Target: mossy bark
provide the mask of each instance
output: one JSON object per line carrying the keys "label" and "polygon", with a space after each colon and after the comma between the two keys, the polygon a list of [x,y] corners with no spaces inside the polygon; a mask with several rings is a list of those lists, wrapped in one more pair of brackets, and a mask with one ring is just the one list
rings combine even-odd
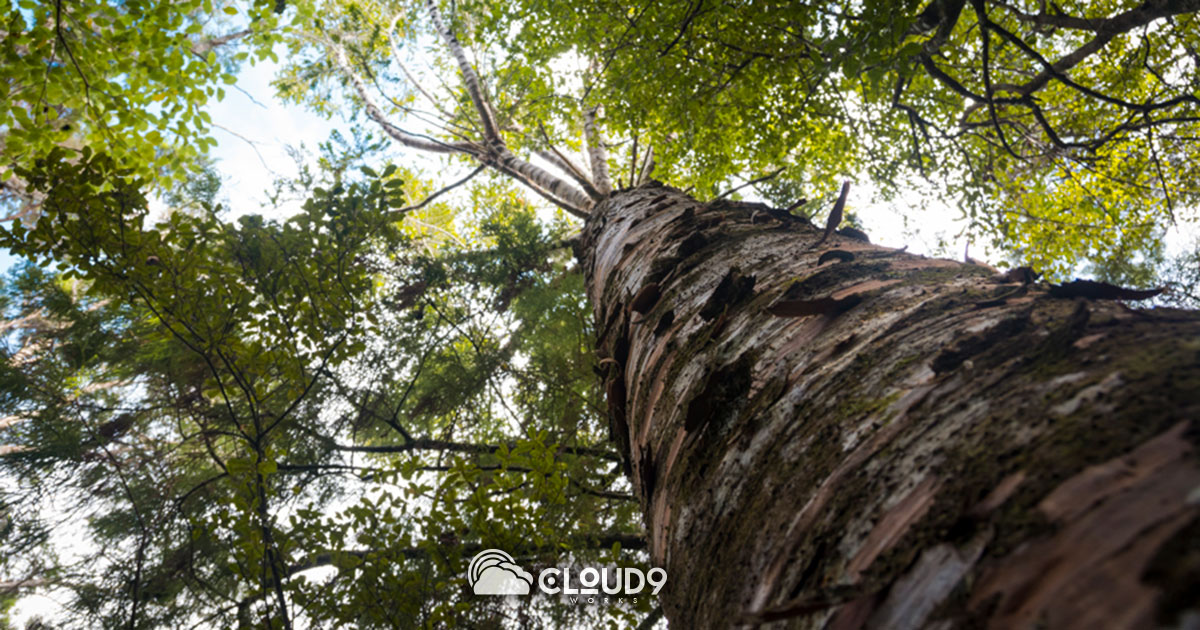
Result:
{"label": "mossy bark", "polygon": [[622,450],[644,513],[652,562],[669,572],[661,600],[673,627],[922,628],[1147,628],[1199,620],[1194,594],[1200,591],[1200,466],[1196,454],[1200,408],[1200,315],[1175,310],[1135,310],[1117,302],[1052,297],[1044,286],[1005,282],[986,267],[920,257],[835,235],[818,245],[822,232],[806,222],[758,204],[696,201],[677,190],[654,183],[615,194],[595,210],[578,246],[596,318],[600,363],[605,372],[613,436]]}

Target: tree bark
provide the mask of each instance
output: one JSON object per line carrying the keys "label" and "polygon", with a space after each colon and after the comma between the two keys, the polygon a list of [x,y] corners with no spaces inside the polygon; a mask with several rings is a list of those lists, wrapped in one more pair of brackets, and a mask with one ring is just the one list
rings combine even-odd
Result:
{"label": "tree bark", "polygon": [[594,310],[601,367],[605,370],[611,425],[643,509],[652,563],[668,570],[661,602],[672,627],[923,628],[1146,628],[1200,621],[1194,594],[1200,592],[1200,481],[1194,420],[1200,413],[1200,316],[1175,309],[1135,310],[1117,302],[1063,296],[1043,285],[1006,281],[988,267],[915,256],[836,234],[817,246],[822,233],[807,222],[758,204],[698,201],[653,181],[637,189],[616,192],[593,211],[578,248]]}

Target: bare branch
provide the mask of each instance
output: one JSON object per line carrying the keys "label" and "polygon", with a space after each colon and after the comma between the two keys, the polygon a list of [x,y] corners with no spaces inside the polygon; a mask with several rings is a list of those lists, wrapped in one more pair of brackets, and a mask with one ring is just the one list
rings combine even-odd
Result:
{"label": "bare branch", "polygon": [[487,154],[477,156],[484,162],[518,179],[552,202],[578,217],[586,219],[588,209],[594,204],[589,197],[565,181],[530,163],[517,157],[508,149],[501,136],[492,110],[486,99],[478,75],[472,67],[453,32],[444,22],[433,0],[426,0],[426,7],[440,35],[454,57],[462,74],[466,89],[480,117]]}
{"label": "bare branch", "polygon": [[222,130],[247,143],[252,149],[266,170],[271,171],[270,165],[267,162],[257,147],[258,143],[235,131],[223,125],[213,122],[212,126],[218,129]]}
{"label": "bare branch", "polygon": [[421,85],[403,62],[395,36],[395,29],[398,21],[403,14],[397,13],[389,23],[387,31],[390,48],[394,62],[398,65],[410,85],[426,98],[433,108],[443,115],[447,120],[451,120],[455,117],[443,108],[440,102],[436,99]]}
{"label": "bare branch", "polygon": [[193,55],[201,59],[207,59],[207,53],[216,48],[250,35],[253,31],[249,28],[244,30],[235,32],[222,36],[207,39],[193,43],[190,50]]}
{"label": "bare branch", "polygon": [[607,154],[603,139],[596,126],[596,118],[599,106],[584,110],[584,131],[587,142],[592,172],[592,178],[596,188],[601,194],[606,196],[612,193],[612,185],[607,166]]}
{"label": "bare branch", "polygon": [[368,116],[379,124],[389,136],[403,145],[414,149],[443,154],[462,153],[470,155],[478,155],[481,149],[472,143],[446,143],[408,132],[396,126],[389,121],[370,95],[363,80],[351,67],[343,47],[336,44],[333,48],[334,57],[338,66],[350,79],[358,95],[363,101]]}
{"label": "bare branch", "polygon": [[535,153],[575,180],[587,195],[594,200],[598,200],[603,199],[603,197],[581,171],[564,155],[551,145],[549,151],[545,150],[539,150]]}
{"label": "bare branch", "polygon": [[748,181],[725,192],[719,195],[714,199],[722,199],[746,187],[767,181],[777,176],[784,171],[787,167],[781,167],[767,174]]}
{"label": "bare branch", "polygon": [[603,490],[598,490],[585,485],[573,478],[568,478],[568,482],[573,486],[579,489],[582,494],[593,496],[600,498],[612,500],[633,501],[637,499],[631,494]]}
{"label": "bare branch", "polygon": [[[500,449],[502,445],[457,442],[427,438],[418,438],[404,444],[371,446],[331,444],[334,450],[349,452],[384,453],[398,453],[425,450],[477,454],[493,454]],[[588,456],[613,461],[620,461],[620,456],[616,453],[603,448],[560,446],[557,450],[561,453],[579,456]],[[510,450],[515,447],[516,443],[508,443],[503,446]]]}
{"label": "bare branch", "polygon": [[636,133],[633,138],[631,150],[629,172],[629,177],[630,187],[636,187],[638,175],[637,162],[637,154],[639,138]]}
{"label": "bare branch", "polygon": [[656,606],[639,624],[635,630],[652,630],[662,618],[664,614],[664,612],[661,606]]}
{"label": "bare branch", "polygon": [[640,170],[639,179],[639,183],[641,183],[649,180],[654,169],[655,165],[653,157],[653,145],[648,145],[646,149],[645,159]]}
{"label": "bare branch", "polygon": [[504,146],[492,109],[486,100],[479,77],[468,61],[465,53],[451,29],[444,22],[434,0],[426,0],[426,7],[441,37],[455,59],[463,76],[464,84],[481,120],[485,142],[498,150]]}
{"label": "bare branch", "polygon": [[465,183],[474,177],[479,173],[486,168],[486,165],[480,165],[465,177],[445,187],[430,195],[418,204],[398,209],[394,211],[396,214],[406,213],[417,210],[425,206],[443,194]]}
{"label": "bare branch", "polygon": [[483,161],[512,176],[573,215],[586,220],[588,216],[587,210],[594,204],[585,194],[565,181],[534,165],[515,156],[505,147],[501,147],[499,155],[492,154],[484,157]]}
{"label": "bare branch", "polygon": [[32,576],[24,579],[9,581],[0,581],[0,595],[12,595],[48,586],[53,586],[61,584],[61,582],[43,577],[34,577]]}

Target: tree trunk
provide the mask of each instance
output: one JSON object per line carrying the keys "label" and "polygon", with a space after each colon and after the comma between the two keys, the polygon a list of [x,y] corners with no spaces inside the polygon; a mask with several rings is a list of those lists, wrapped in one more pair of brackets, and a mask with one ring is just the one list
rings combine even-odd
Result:
{"label": "tree trunk", "polygon": [[601,367],[605,370],[612,431],[625,456],[644,513],[652,563],[668,570],[661,601],[673,628],[718,628],[772,622],[771,626],[811,628],[1144,628],[1200,622],[1194,597],[1200,590],[1200,472],[1194,447],[1200,433],[1191,422],[1200,413],[1200,318],[1195,313],[1162,309],[1142,311],[1037,285],[999,280],[992,268],[916,256],[835,234],[820,244],[822,232],[806,222],[758,204],[696,201],[674,189],[655,183],[617,193],[596,208],[578,247],[594,309]]}

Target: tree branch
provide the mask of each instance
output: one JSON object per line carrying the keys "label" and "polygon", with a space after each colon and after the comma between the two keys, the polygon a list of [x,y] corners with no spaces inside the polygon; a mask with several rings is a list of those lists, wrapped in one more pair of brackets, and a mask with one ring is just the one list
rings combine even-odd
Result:
{"label": "tree branch", "polygon": [[644,182],[649,180],[654,169],[655,165],[653,157],[653,145],[647,145],[645,156],[639,175],[639,183]]}
{"label": "tree branch", "polygon": [[576,181],[587,195],[594,200],[598,200],[603,199],[603,197],[581,171],[554,147],[550,144],[550,150],[537,150],[537,154]]}
{"label": "tree branch", "polygon": [[400,68],[402,72],[410,84],[419,92],[423,95],[433,108],[444,116],[448,121],[452,121],[454,116],[443,108],[440,102],[436,99],[420,84],[402,61],[398,45],[396,41],[394,32],[397,24],[402,14],[398,12],[392,19],[388,25],[387,32],[390,49],[394,61]]}
{"label": "tree branch", "polygon": [[474,177],[479,173],[486,168],[486,165],[480,165],[472,171],[466,176],[428,196],[419,203],[411,206],[407,206],[394,211],[397,215],[417,210],[425,206],[443,194],[465,183]]}
{"label": "tree branch", "polygon": [[982,46],[981,65],[987,105],[989,114],[1001,144],[1008,153],[1018,160],[1023,160],[1022,156],[1018,155],[1009,144],[997,115],[994,99],[993,87],[990,76],[990,61],[989,57],[990,47],[990,33],[987,27],[990,22],[987,15],[983,0],[972,0],[972,5],[981,26],[979,30]]}
{"label": "tree branch", "polygon": [[[350,452],[381,453],[399,453],[417,450],[435,450],[449,452],[480,454],[492,454],[498,451],[502,445],[467,443],[425,438],[418,438],[404,444],[392,445],[375,445],[377,446],[331,444],[334,450]],[[559,446],[556,452],[579,456],[589,456],[612,461],[621,461],[620,455],[602,448]],[[503,445],[503,447],[510,450],[516,447],[515,441]]]}
{"label": "tree branch", "polygon": [[455,59],[463,76],[464,84],[479,116],[482,124],[485,143],[497,150],[505,146],[500,134],[492,109],[487,102],[478,76],[466,57],[465,53],[453,32],[444,22],[434,0],[426,0],[427,10],[431,17],[439,34]]}
{"label": "tree branch", "polygon": [[483,158],[484,162],[516,178],[549,200],[576,217],[586,220],[588,216],[587,210],[592,207],[593,201],[582,192],[565,181],[534,165],[515,156],[506,147],[501,146],[498,152],[490,153]]}
{"label": "tree branch", "polygon": [[[1041,88],[1053,78],[1082,91],[1093,97],[1129,108],[1147,107],[1126,102],[1107,96],[1078,84],[1066,77],[1065,72],[1099,50],[1115,37],[1147,24],[1157,19],[1200,10],[1200,0],[1167,1],[1163,0],[1148,0],[1139,7],[1110,18],[1096,28],[1096,36],[1070,53],[1051,63],[1022,40],[993,22],[988,22],[986,26],[1018,46],[1022,51],[1042,64],[1044,69],[1030,81],[1020,86],[1007,84],[997,85],[995,90],[1015,92],[1026,96]],[[1185,100],[1197,100],[1193,97]]]}
{"label": "tree branch", "polygon": [[352,69],[346,56],[344,46],[333,45],[334,58],[337,65],[350,79],[358,95],[363,101],[368,116],[382,127],[389,136],[403,145],[415,149],[429,152],[447,154],[458,153],[477,155],[483,151],[472,143],[447,143],[408,132],[392,124],[386,117],[370,95],[361,77]]}
{"label": "tree branch", "polygon": [[591,163],[592,179],[596,188],[601,194],[606,196],[611,194],[613,189],[607,166],[607,154],[603,138],[596,127],[596,117],[599,106],[584,110],[584,132],[588,147],[588,152]]}
{"label": "tree branch", "polygon": [[[313,554],[303,559],[298,563],[289,567],[287,573],[289,577],[306,570],[332,564],[338,555],[363,558],[372,553],[383,555],[398,555],[409,560],[417,560],[429,558],[429,550],[420,547],[398,549],[388,548],[329,551]],[[589,538],[576,542],[574,548],[594,549],[598,550],[611,548],[615,544],[620,544],[622,548],[638,550],[647,548],[645,538],[639,534],[613,533]],[[560,552],[560,547],[540,547],[527,550],[515,550],[513,555],[556,553]],[[462,555],[466,556],[476,553],[484,548],[480,543],[461,544]]]}
{"label": "tree branch", "polygon": [[725,192],[719,195],[714,199],[722,199],[746,187],[767,181],[781,174],[787,167],[781,167],[767,174],[748,181]]}
{"label": "tree branch", "polygon": [[225,35],[207,39],[193,43],[190,49],[191,54],[202,60],[207,59],[207,53],[216,48],[247,36],[254,32],[250,29],[246,29]]}
{"label": "tree branch", "polygon": [[642,621],[637,627],[636,630],[651,630],[663,616],[664,612],[661,606],[656,606]]}

